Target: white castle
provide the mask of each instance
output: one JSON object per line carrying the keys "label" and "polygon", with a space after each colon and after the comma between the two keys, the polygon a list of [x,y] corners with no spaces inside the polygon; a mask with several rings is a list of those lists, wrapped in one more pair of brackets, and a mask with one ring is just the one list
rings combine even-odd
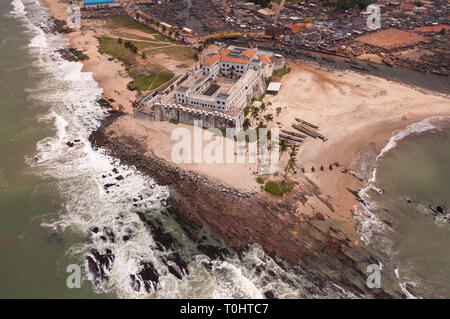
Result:
{"label": "white castle", "polygon": [[[208,56],[206,60],[201,64],[201,69],[176,90],[175,97],[177,103],[207,108],[225,112],[232,107],[239,109],[245,106],[248,95],[253,93],[253,87],[256,81],[261,77],[265,78],[270,76],[272,72],[272,60],[267,56],[271,52],[266,52],[258,54],[258,51],[249,48],[233,47],[229,47],[217,53]],[[223,80],[218,78],[223,76]]]}
{"label": "white castle", "polygon": [[154,96],[149,97],[143,100],[141,109],[135,110],[135,114],[159,121],[173,120],[178,122],[192,125],[195,120],[201,120],[204,128],[214,127],[223,130],[228,128],[241,129],[244,119],[243,110],[245,106],[250,105],[252,98],[258,98],[264,93],[266,86],[266,79],[271,76],[273,71],[272,52],[240,47],[231,46],[218,52],[208,55],[203,62],[194,66],[164,91]]}

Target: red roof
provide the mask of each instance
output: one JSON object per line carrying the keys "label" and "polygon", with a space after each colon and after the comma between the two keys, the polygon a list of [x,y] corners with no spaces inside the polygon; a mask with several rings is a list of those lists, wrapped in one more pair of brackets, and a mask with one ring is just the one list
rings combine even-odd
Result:
{"label": "red roof", "polygon": [[241,53],[240,56],[244,56],[248,58],[249,59],[250,59],[257,53],[253,50],[251,49],[247,49]]}
{"label": "red roof", "polygon": [[271,61],[268,57],[264,56],[262,56],[261,55],[260,60],[267,63],[271,63]]}
{"label": "red roof", "polygon": [[297,23],[295,24],[287,25],[286,28],[293,29],[298,28],[306,25],[303,23]]}
{"label": "red roof", "polygon": [[215,62],[219,60],[220,56],[220,54],[216,53],[207,60],[204,62],[203,63],[204,66],[210,66],[214,64]]}
{"label": "red roof", "polygon": [[413,3],[403,3],[402,8],[402,9],[406,9],[406,10],[415,8],[416,5]]}
{"label": "red roof", "polygon": [[242,64],[248,64],[249,62],[250,61],[242,58],[237,58],[226,56],[221,58],[221,61],[226,62]]}

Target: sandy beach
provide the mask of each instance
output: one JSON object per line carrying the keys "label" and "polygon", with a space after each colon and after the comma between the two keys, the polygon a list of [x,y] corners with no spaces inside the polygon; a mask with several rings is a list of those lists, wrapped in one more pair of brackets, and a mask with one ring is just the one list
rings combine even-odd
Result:
{"label": "sandy beach", "polygon": [[[73,29],[73,32],[64,35],[70,40],[70,46],[81,51],[90,58],[82,62],[83,66],[82,72],[90,72],[95,80],[103,90],[102,96],[105,100],[109,100],[113,108],[125,112],[132,112],[132,104],[136,98],[136,93],[127,89],[127,84],[133,80],[127,73],[124,67],[115,61],[110,61],[108,57],[98,52],[98,37],[102,30],[100,21],[91,20],[82,20],[82,29]],[[66,21],[70,13],[66,12],[68,4],[58,0],[40,0],[41,4],[48,8],[51,15],[56,19]]]}
{"label": "sandy beach", "polygon": [[[281,91],[276,95],[266,95],[263,101],[272,104],[264,114],[272,113],[274,120],[268,125],[292,130],[290,125],[295,123],[295,117],[314,123],[328,140],[324,142],[319,139],[307,138],[300,148],[297,156],[296,173],[289,176],[296,181],[311,181],[319,186],[323,200],[316,197],[310,199],[304,204],[299,204],[299,210],[303,214],[311,215],[318,212],[332,219],[357,239],[354,220],[351,213],[356,201],[354,195],[347,190],[357,190],[367,181],[368,175],[360,167],[365,164],[362,154],[373,160],[394,133],[398,130],[403,130],[410,124],[432,116],[450,115],[450,103],[448,99],[424,93],[387,80],[350,71],[336,71],[330,72],[290,62],[291,72],[283,77]],[[96,37],[101,29],[101,21],[87,21],[83,28],[68,35],[71,45],[89,56],[89,60],[83,62],[85,72],[91,72],[94,78],[104,90],[104,99],[114,99],[113,107],[126,113],[132,113],[132,103],[137,95],[126,88],[131,79],[119,62],[111,61],[97,51],[98,41]],[[171,141],[170,136],[174,128],[184,127],[192,132],[192,127],[181,125],[177,126],[167,122],[154,122],[128,115],[120,118],[107,130],[110,135],[125,140],[130,137],[138,141],[145,154],[160,157],[171,163],[170,152],[176,141]],[[259,190],[260,186],[256,181],[256,164],[205,164],[180,164],[181,168],[194,171],[219,184],[224,184],[245,190]],[[65,5],[57,0],[45,0],[51,14],[58,19],[66,19]],[[285,168],[288,157],[286,153],[282,158],[280,168]],[[341,165],[330,170],[329,165],[336,162]],[[362,182],[348,171],[355,172]],[[282,108],[278,116],[276,108]],[[175,68],[172,64],[167,68]]]}

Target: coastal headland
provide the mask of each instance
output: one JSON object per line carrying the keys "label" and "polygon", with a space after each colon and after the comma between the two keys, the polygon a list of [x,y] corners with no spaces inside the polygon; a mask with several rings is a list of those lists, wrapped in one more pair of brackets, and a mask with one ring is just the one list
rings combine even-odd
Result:
{"label": "coastal headland", "polygon": [[[152,122],[132,115],[138,94],[129,87],[136,79],[135,68],[131,69],[120,60],[100,51],[102,37],[140,43],[146,55],[136,58],[138,67],[159,66],[156,75],[169,71],[174,78],[194,62],[193,58],[176,56],[170,48],[184,46],[168,43],[152,34],[118,25],[112,26],[104,21],[91,20],[83,22],[81,29],[65,33],[71,47],[88,57],[80,60],[84,72],[90,72],[103,90],[103,98],[115,112],[105,119],[102,126],[89,138],[94,146],[107,149],[111,155],[120,159],[123,164],[135,166],[139,170],[155,179],[161,185],[168,185],[170,192],[170,212],[174,214],[194,241],[199,239],[205,229],[218,239],[239,251],[257,243],[269,254],[301,269],[320,288],[333,282],[354,294],[381,298],[403,296],[397,287],[370,290],[366,285],[366,266],[378,262],[377,252],[372,251],[361,241],[353,215],[358,198],[354,195],[369,179],[369,171],[364,167],[375,164],[375,159],[389,139],[396,131],[405,129],[408,125],[433,116],[449,116],[450,104],[448,98],[425,93],[387,80],[350,71],[328,71],[289,61],[290,72],[283,76],[281,89],[277,95],[265,95],[261,101],[267,105],[266,114],[272,114],[273,120],[266,126],[289,129],[297,117],[316,124],[327,141],[309,138],[299,147],[294,172],[288,175],[296,184],[291,192],[279,198],[260,190],[253,166],[226,164],[176,164],[170,161],[170,151],[176,141],[170,141],[170,133],[176,125],[164,122]],[[63,20],[67,17],[66,4],[56,0],[45,0],[54,19]],[[285,167],[289,159],[286,153],[280,160],[280,167]],[[153,81],[144,90],[152,90]]]}

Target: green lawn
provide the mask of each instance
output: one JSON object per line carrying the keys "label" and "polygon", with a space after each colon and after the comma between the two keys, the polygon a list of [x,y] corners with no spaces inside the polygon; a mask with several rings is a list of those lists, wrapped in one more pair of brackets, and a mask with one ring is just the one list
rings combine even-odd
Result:
{"label": "green lawn", "polygon": [[118,43],[118,40],[112,38],[101,36],[100,41],[99,51],[100,53],[109,55],[122,61],[127,63],[131,63],[135,58],[135,54],[131,52],[132,51],[125,47],[123,43]]}
{"label": "green lawn", "polygon": [[157,88],[169,81],[173,78],[174,74],[170,72],[165,71],[157,74],[156,77],[155,81],[153,82],[151,88],[152,90]]}
{"label": "green lawn", "polygon": [[130,84],[130,88],[140,90],[141,92],[144,91],[148,90],[155,78],[155,74],[142,75],[144,74],[135,74],[133,75],[134,81]]}
{"label": "green lawn", "polygon": [[291,68],[286,66],[286,64],[285,64],[282,69],[277,70],[273,71],[272,77],[273,76],[281,78],[285,75],[289,73],[291,70]]}
{"label": "green lawn", "polygon": [[122,28],[126,28],[138,30],[144,32],[151,34],[155,34],[156,33],[152,30],[128,17],[129,16],[122,16],[120,17],[114,17],[108,20],[107,19],[108,27],[109,27],[113,29]]}
{"label": "green lawn", "polygon": [[[147,65],[138,67],[136,60],[137,55],[133,53],[130,49],[126,48],[123,43],[119,43],[117,39],[106,37],[100,37],[100,42],[99,51],[100,53],[109,55],[123,62],[128,72],[135,80],[130,84],[130,88],[137,89],[142,92],[149,90],[156,89],[173,78],[174,74],[168,70],[158,65]],[[132,43],[142,52],[145,47],[145,43],[140,42],[130,41]]]}

